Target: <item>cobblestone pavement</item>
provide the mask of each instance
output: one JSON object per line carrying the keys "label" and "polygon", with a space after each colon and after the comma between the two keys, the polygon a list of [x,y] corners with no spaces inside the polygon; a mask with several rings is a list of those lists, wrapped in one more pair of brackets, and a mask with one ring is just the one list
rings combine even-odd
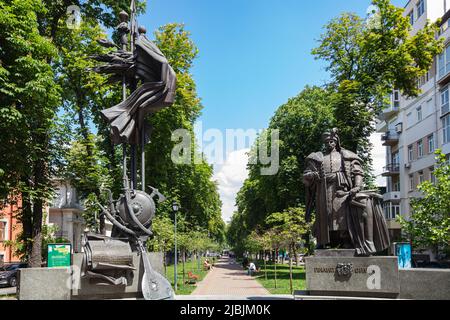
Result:
{"label": "cobblestone pavement", "polygon": [[232,296],[236,297],[241,296],[264,296],[270,294],[260,283],[250,276],[246,275],[245,269],[244,271],[241,265],[237,264],[234,260],[229,260],[226,258],[218,261],[213,268],[202,281],[197,284],[197,288],[192,292],[192,296]]}

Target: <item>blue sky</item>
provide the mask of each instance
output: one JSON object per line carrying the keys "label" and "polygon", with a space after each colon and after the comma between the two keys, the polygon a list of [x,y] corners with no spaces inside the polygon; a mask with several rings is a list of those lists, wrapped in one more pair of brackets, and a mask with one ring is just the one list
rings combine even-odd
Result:
{"label": "blue sky", "polygon": [[[149,34],[160,26],[170,22],[184,23],[187,30],[191,32],[192,38],[198,47],[200,52],[192,70],[204,108],[201,118],[204,128],[265,128],[274,111],[289,98],[300,92],[305,85],[322,85],[328,78],[323,63],[314,59],[310,53],[312,48],[316,46],[325,24],[345,10],[364,15],[370,4],[370,0],[318,0],[314,1],[292,0],[148,0],[146,14],[139,18],[139,23],[146,26]],[[395,0],[394,4],[403,5],[407,0]]]}
{"label": "blue sky", "polygon": [[[310,51],[315,47],[326,23],[343,12],[354,12],[364,17],[371,3],[371,0],[318,0],[314,1],[292,0],[148,0],[146,14],[139,18],[139,24],[146,26],[149,37],[153,38],[152,32],[162,25],[173,22],[184,23],[200,53],[194,64],[192,71],[204,107],[200,119],[203,129],[220,129],[224,134],[226,129],[259,129],[266,128],[270,119],[278,107],[297,94],[307,85],[322,85],[329,79],[323,62],[315,60]],[[245,148],[230,153],[224,164],[214,165],[216,179],[223,204],[222,215],[225,221],[229,220],[235,208],[235,196],[247,175],[246,166],[247,160]],[[374,152],[374,164],[378,172],[384,164],[384,153],[379,136],[374,136],[372,141],[376,144]],[[403,7],[408,0],[392,0],[393,4]],[[383,184],[383,179],[378,179],[379,183]]]}

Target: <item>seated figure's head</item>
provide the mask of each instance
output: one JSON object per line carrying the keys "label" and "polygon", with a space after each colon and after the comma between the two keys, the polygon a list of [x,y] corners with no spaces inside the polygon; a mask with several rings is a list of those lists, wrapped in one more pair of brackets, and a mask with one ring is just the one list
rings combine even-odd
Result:
{"label": "seated figure's head", "polygon": [[334,150],[340,151],[341,147],[340,144],[340,140],[338,134],[338,128],[334,128],[329,131],[330,132],[325,132],[323,135],[323,140],[327,150],[328,151],[330,152]]}

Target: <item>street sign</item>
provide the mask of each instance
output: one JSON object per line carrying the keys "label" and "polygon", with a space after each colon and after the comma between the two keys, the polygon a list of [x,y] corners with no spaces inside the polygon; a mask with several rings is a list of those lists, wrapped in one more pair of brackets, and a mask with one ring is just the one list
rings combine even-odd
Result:
{"label": "street sign", "polygon": [[64,267],[70,267],[71,265],[71,244],[48,244],[47,268]]}

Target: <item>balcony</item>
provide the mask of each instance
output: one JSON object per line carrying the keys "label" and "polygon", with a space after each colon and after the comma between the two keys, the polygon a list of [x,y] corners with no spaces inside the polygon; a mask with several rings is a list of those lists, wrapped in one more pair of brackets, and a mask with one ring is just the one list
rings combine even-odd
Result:
{"label": "balcony", "polygon": [[388,229],[401,229],[401,225],[400,224],[397,220],[393,219],[386,219],[386,222]]}
{"label": "balcony", "polygon": [[392,146],[398,144],[399,140],[399,136],[396,132],[390,131],[388,131],[381,136],[381,139],[383,143],[382,145],[385,146]]}
{"label": "balcony", "polygon": [[399,175],[400,173],[400,165],[397,163],[392,163],[394,164],[390,164],[383,168],[383,171],[382,176],[386,177],[391,176]]}
{"label": "balcony", "polygon": [[393,192],[388,192],[384,194],[383,195],[383,201],[388,201],[394,203],[399,203],[401,199],[400,198],[400,192],[398,191],[391,191]]}
{"label": "balcony", "polygon": [[382,110],[378,117],[381,121],[385,121],[391,118],[399,112],[399,107],[398,103],[393,103],[388,107]]}

